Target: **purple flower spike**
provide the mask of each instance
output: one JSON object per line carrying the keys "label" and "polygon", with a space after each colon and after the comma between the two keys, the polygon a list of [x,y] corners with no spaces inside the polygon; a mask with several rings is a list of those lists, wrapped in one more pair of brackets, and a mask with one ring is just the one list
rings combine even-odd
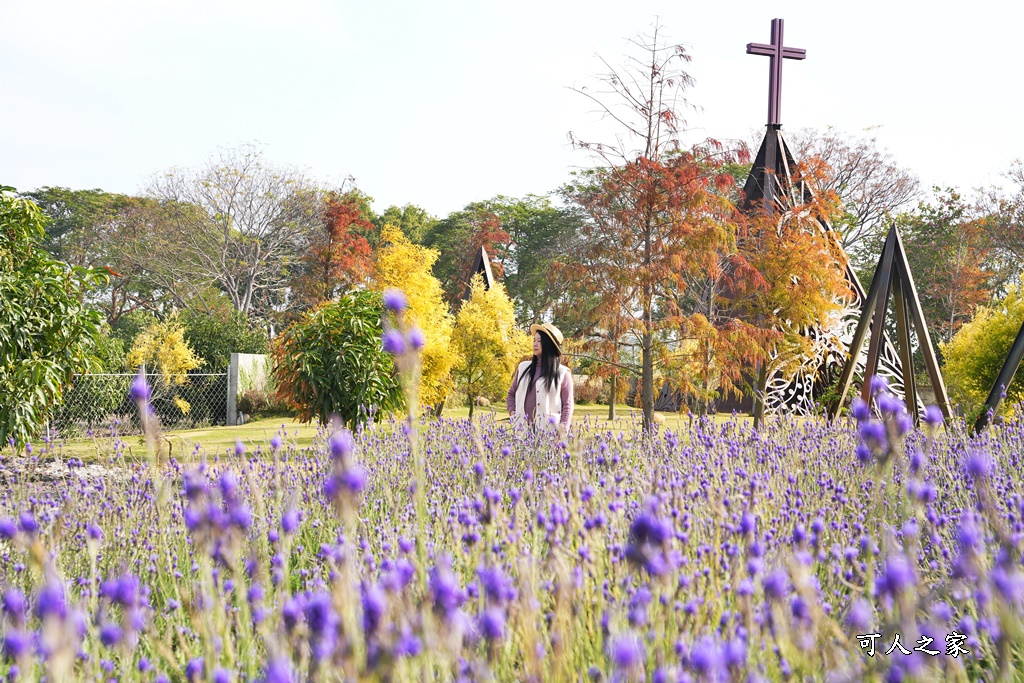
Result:
{"label": "purple flower spike", "polygon": [[389,329],[382,335],[382,342],[384,350],[391,355],[398,356],[406,352],[406,342],[401,332],[393,329]]}
{"label": "purple flower spike", "polygon": [[642,663],[644,656],[642,644],[637,636],[632,633],[626,633],[613,640],[610,646],[610,658],[614,666],[618,669],[629,669],[637,666]]}
{"label": "purple flower spike", "polygon": [[852,416],[859,422],[864,422],[870,418],[870,410],[866,402],[859,397],[857,397],[852,400],[850,411]]}
{"label": "purple flower spike", "polygon": [[147,381],[145,375],[140,371],[135,377],[131,385],[130,392],[130,397],[132,401],[136,403],[145,402],[149,400],[151,396],[151,391]]}
{"label": "purple flower spike", "polygon": [[942,411],[937,405],[930,405],[926,407],[923,419],[925,423],[934,426],[939,426],[943,424],[944,420]]}
{"label": "purple flower spike", "polygon": [[385,308],[390,311],[397,313],[405,310],[408,305],[407,296],[400,290],[392,288],[385,290],[383,296],[383,300]]}
{"label": "purple flower spike", "polygon": [[13,539],[18,533],[17,525],[14,519],[10,518],[0,518],[0,538],[7,540]]}
{"label": "purple flower spike", "polygon": [[408,333],[407,340],[411,348],[417,351],[422,350],[426,342],[426,338],[422,330],[417,327],[413,327]]}
{"label": "purple flower spike", "polygon": [[293,508],[289,508],[282,516],[281,526],[283,531],[288,534],[294,533],[298,529],[300,522],[300,516],[298,511]]}
{"label": "purple flower spike", "polygon": [[483,635],[487,640],[494,641],[498,641],[504,636],[505,626],[505,616],[503,610],[497,607],[489,607],[480,615],[480,629]]}
{"label": "purple flower spike", "polygon": [[67,616],[67,606],[64,593],[64,588],[59,582],[51,581],[41,589],[36,599],[35,611],[40,620],[45,620],[51,616],[63,619]]}
{"label": "purple flower spike", "polygon": [[287,657],[279,656],[269,662],[266,667],[263,677],[259,679],[261,683],[295,683],[296,679],[293,672],[291,665]]}
{"label": "purple flower spike", "polygon": [[5,592],[2,599],[2,607],[3,613],[17,623],[21,623],[24,618],[26,606],[26,602],[24,594],[18,589],[12,587]]}
{"label": "purple flower spike", "polygon": [[342,429],[331,436],[330,441],[330,446],[332,457],[336,460],[346,459],[351,456],[354,450],[355,444],[354,440],[350,431],[346,429]]}
{"label": "purple flower spike", "polygon": [[888,391],[888,384],[886,379],[882,376],[876,374],[872,376],[870,383],[870,392],[872,396],[877,395],[879,392]]}
{"label": "purple flower spike", "polygon": [[990,457],[984,452],[975,450],[969,453],[966,462],[966,472],[975,480],[987,478],[991,474],[992,468],[992,462]]}
{"label": "purple flower spike", "polygon": [[236,457],[242,457],[246,450],[244,443],[240,440],[236,440],[235,445],[235,453]]}

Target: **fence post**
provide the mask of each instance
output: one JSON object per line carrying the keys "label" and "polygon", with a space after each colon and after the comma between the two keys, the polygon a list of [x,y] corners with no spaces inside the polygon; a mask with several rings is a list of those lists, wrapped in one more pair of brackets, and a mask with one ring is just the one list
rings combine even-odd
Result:
{"label": "fence post", "polygon": [[239,353],[231,353],[227,379],[227,393],[226,424],[234,427],[237,423],[237,398],[239,378]]}

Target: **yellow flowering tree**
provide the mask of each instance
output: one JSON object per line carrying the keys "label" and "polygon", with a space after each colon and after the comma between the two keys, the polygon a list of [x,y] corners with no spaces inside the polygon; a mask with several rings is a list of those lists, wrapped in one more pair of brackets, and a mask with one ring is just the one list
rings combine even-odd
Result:
{"label": "yellow flowering tree", "polygon": [[426,342],[422,352],[422,370],[420,390],[420,400],[423,405],[432,405],[438,411],[453,388],[451,370],[458,357],[452,347],[453,319],[444,301],[441,283],[432,273],[432,268],[439,256],[439,251],[414,244],[395,225],[384,225],[374,260],[374,285],[380,289],[395,288],[403,291],[408,299],[408,317],[411,324],[419,327],[424,333]]}
{"label": "yellow flowering tree", "polygon": [[188,372],[201,366],[204,362],[193,351],[184,339],[185,329],[175,317],[162,322],[158,321],[149,325],[135,338],[133,345],[126,358],[126,363],[130,369],[136,370],[145,363],[148,376],[155,372],[155,379],[151,380],[154,405],[161,399],[168,399],[184,414],[188,414],[190,407],[189,403],[179,396],[176,389],[186,382]]}
{"label": "yellow flowering tree", "polygon": [[[967,417],[967,423],[972,424],[979,414],[990,390],[998,375],[1024,320],[1024,293],[1019,289],[1011,289],[1004,300],[977,308],[972,319],[961,327],[948,342],[939,344],[944,360],[943,376],[949,388],[951,399],[961,407]],[[1007,389],[1000,411],[1011,415],[1015,405],[1024,400],[1024,366],[1016,372]]]}
{"label": "yellow flowering tree", "polygon": [[471,416],[477,396],[497,397],[506,391],[513,372],[522,356],[530,353],[532,341],[529,335],[517,328],[513,304],[502,284],[497,282],[490,290],[485,288],[482,278],[478,273],[471,281],[470,298],[463,303],[456,317],[453,345],[459,359],[454,368],[454,377],[468,396]]}

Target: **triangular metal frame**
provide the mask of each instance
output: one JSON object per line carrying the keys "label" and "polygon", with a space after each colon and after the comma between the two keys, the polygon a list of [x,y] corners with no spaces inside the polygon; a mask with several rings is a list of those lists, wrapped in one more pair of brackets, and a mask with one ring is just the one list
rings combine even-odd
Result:
{"label": "triangular metal frame", "polygon": [[890,294],[894,297],[897,328],[897,342],[902,369],[906,404],[916,423],[920,419],[917,393],[912,364],[912,351],[910,341],[910,329],[911,323],[916,331],[932,387],[939,407],[948,422],[950,418],[950,403],[926,325],[921,305],[898,230],[893,225],[888,233],[882,253],[868,292],[864,299],[861,315],[844,365],[838,389],[838,399],[832,409],[832,418],[837,417],[845,401],[869,326],[871,333],[861,392],[861,399],[869,402],[871,378],[877,371],[879,357],[884,339],[885,318]]}
{"label": "triangular metal frame", "polygon": [[[483,278],[485,289],[490,290],[496,282],[492,272],[490,260],[488,255],[484,246],[481,246],[475,256],[474,263],[471,271],[470,280],[477,274],[481,274]],[[463,295],[463,300],[469,300],[471,289],[468,282]]]}
{"label": "triangular metal frame", "polygon": [[1006,390],[1010,385],[1024,357],[1024,322],[1021,327],[1010,349],[1002,367],[991,389],[982,412],[977,419],[974,425],[974,432],[979,433],[987,427],[991,415],[995,414]]}

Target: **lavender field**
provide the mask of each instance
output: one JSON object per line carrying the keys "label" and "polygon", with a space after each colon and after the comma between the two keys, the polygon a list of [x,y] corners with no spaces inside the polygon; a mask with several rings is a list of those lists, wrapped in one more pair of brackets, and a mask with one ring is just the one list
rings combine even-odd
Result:
{"label": "lavender field", "polygon": [[[356,681],[453,680],[508,681],[1008,680],[1020,676],[1024,579],[1021,569],[1024,425],[1016,421],[971,441],[929,411],[924,431],[914,431],[900,403],[880,394],[884,420],[870,419],[861,403],[841,422],[774,423],[758,434],[735,422],[695,421],[680,433],[665,428],[652,436],[577,424],[568,443],[551,434],[515,433],[507,422],[443,420],[413,424],[392,419],[357,432],[322,430],[311,448],[296,448],[280,435],[252,453],[243,449],[200,466],[166,463],[130,466],[119,457],[125,443],[114,439],[105,446],[118,477],[71,478],[55,488],[15,478],[2,487],[0,513],[3,663],[0,671],[9,681]],[[46,458],[45,446],[24,457]]]}

